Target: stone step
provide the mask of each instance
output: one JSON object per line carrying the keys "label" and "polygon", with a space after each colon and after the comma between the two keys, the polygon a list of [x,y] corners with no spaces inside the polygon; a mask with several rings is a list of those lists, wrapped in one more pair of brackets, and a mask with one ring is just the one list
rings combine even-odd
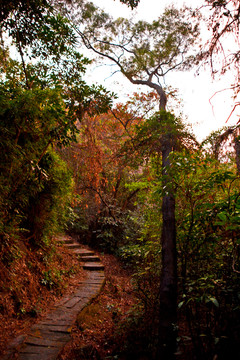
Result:
{"label": "stone step", "polygon": [[92,256],[94,255],[94,252],[89,250],[83,249],[77,249],[73,251],[73,252],[81,257]]}
{"label": "stone step", "polygon": [[[34,325],[31,328],[28,335],[24,334],[15,339],[10,343],[6,353],[1,360],[9,360],[13,359],[26,360],[56,360],[61,350],[71,339],[71,330],[73,325],[76,321],[78,314],[98,295],[105,283],[104,271],[89,272],[86,279],[82,281],[80,286],[71,294],[66,295],[63,300],[58,303],[44,318]],[[98,269],[91,269],[94,270],[100,270]]]}
{"label": "stone step", "polygon": [[65,248],[66,247],[70,249],[80,249],[81,247],[81,245],[76,243],[72,243],[70,244],[65,244]]}
{"label": "stone step", "polygon": [[82,261],[87,262],[100,262],[100,258],[98,256],[94,255],[88,255],[84,256],[81,256]]}
{"label": "stone step", "polygon": [[93,271],[101,271],[99,270],[103,271],[104,269],[104,265],[100,264],[102,263],[95,262],[91,262],[93,263],[85,263],[83,264],[83,268],[84,270]]}

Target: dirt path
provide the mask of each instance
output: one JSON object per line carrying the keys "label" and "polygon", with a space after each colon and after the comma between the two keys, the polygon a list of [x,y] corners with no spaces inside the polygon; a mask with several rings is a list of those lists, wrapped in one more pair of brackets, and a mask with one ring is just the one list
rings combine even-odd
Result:
{"label": "dirt path", "polygon": [[62,236],[60,240],[64,245],[72,250],[80,259],[86,272],[86,277],[84,281],[79,282],[76,290],[71,294],[64,297],[52,307],[46,317],[31,327],[28,333],[17,338],[11,343],[7,352],[1,360],[17,359],[26,360],[52,360],[56,359],[61,350],[69,341],[71,337],[71,330],[76,320],[77,316],[91,301],[94,298],[98,295],[105,282],[105,278],[102,265],[99,258],[95,256],[92,252],[83,248],[71,238]]}

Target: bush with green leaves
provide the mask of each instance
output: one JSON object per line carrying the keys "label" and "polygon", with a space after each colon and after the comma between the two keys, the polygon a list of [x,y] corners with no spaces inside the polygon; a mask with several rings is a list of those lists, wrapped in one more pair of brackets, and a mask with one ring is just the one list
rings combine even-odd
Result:
{"label": "bush with green leaves", "polygon": [[42,180],[42,189],[36,195],[29,198],[29,203],[26,209],[27,216],[25,226],[29,234],[38,245],[48,245],[51,238],[54,234],[64,230],[66,223],[68,219],[69,209],[72,197],[73,185],[72,175],[66,165],[54,151],[48,151],[42,159],[39,165],[45,175]]}
{"label": "bush with green leaves", "polygon": [[[174,166],[173,170],[177,196],[176,207],[178,259],[179,285],[179,313],[185,320],[188,325],[188,335],[192,340],[191,344],[195,356],[200,359],[210,359],[216,354],[226,357],[225,345],[235,347],[239,340],[237,333],[239,326],[239,313],[240,309],[239,294],[239,224],[240,220],[239,213],[239,187],[240,181],[236,173],[235,165],[229,160],[225,163],[218,161],[206,152],[197,151],[195,152],[183,152],[173,155]],[[230,336],[230,328],[233,328],[233,336]],[[184,344],[184,335],[181,340]]]}
{"label": "bush with green leaves", "polygon": [[[0,70],[0,242],[1,246],[10,246],[17,237],[23,236],[39,244],[57,229],[56,223],[61,223],[65,213],[64,205],[69,197],[71,185],[70,175],[66,167],[54,153],[52,149],[67,145],[76,139],[77,127],[75,122],[80,121],[85,112],[96,113],[107,110],[111,102],[111,95],[102,86],[88,86],[82,79],[86,66],[90,61],[76,51],[76,39],[72,28],[67,19],[62,16],[46,1],[32,2],[26,4],[15,2],[6,7],[1,23]],[[14,58],[11,58],[7,44],[12,40],[12,46]],[[11,35],[11,40],[6,36]]]}
{"label": "bush with green leaves", "polygon": [[[65,190],[68,186],[69,180],[65,174],[65,183],[63,175],[62,181],[60,173],[68,172],[53,153],[46,151],[52,144],[67,140],[64,134],[66,127],[67,119],[64,103],[57,89],[44,89],[26,90],[17,85],[2,82],[0,85],[0,134],[0,164],[1,169],[0,182],[1,197],[0,208],[0,227],[1,239],[3,242],[7,235],[16,235],[22,232],[22,224],[26,221],[28,217],[30,202],[37,202],[39,194],[43,194],[50,182],[55,183],[55,190],[51,189],[52,193],[59,191],[63,192],[59,183],[65,184]],[[52,164],[47,164],[47,158],[51,160]],[[56,165],[56,173],[52,170]]]}
{"label": "bush with green leaves", "polygon": [[[212,359],[215,354],[226,356],[226,347],[231,346],[238,352],[237,346],[239,339],[239,315],[240,309],[239,274],[240,254],[239,247],[240,197],[239,189],[240,181],[235,166],[230,159],[224,163],[217,160],[211,155],[205,152],[192,149],[171,153],[173,186],[176,194],[176,208],[178,271],[179,337],[180,347],[186,357],[190,358],[194,356],[198,359]],[[159,238],[161,225],[160,219],[161,187],[161,176],[158,172],[157,160],[155,156],[149,166],[148,176],[142,182],[142,190],[138,195],[138,211],[134,211],[135,220],[139,225],[138,236],[129,240],[128,244],[120,249],[120,254],[126,262],[132,264],[134,271],[133,281],[140,300],[140,307],[136,312],[137,317],[141,316],[142,321],[148,319],[149,326],[147,331],[152,334],[152,340],[156,334],[157,321],[151,325],[152,313],[156,318],[159,298],[159,285],[161,264]],[[132,183],[133,188],[141,185]]]}

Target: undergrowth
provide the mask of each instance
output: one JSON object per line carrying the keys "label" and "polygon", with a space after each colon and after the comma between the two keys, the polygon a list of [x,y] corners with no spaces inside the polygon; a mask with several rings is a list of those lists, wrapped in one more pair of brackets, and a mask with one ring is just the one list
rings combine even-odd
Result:
{"label": "undergrowth", "polygon": [[66,292],[68,287],[74,285],[75,277],[79,278],[84,277],[83,272],[78,260],[71,255],[68,250],[58,245],[56,241],[52,239],[52,244],[51,251],[47,251],[41,248],[36,249],[26,245],[20,240],[15,240],[14,250],[7,252],[6,256],[3,256],[0,261],[0,324],[1,328],[0,337],[0,355],[4,351],[8,342],[16,335],[27,327],[48,309],[49,305]]}

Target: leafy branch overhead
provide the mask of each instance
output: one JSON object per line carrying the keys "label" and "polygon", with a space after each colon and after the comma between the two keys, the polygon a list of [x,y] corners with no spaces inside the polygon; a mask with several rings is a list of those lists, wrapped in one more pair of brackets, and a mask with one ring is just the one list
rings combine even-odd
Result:
{"label": "leafy branch overhead", "polygon": [[120,0],[121,3],[122,1],[122,3],[127,5],[133,9],[133,8],[137,7],[140,1],[141,0]]}
{"label": "leafy branch overhead", "polygon": [[159,80],[165,77],[171,70],[188,68],[194,60],[192,49],[199,32],[197,23],[190,19],[192,14],[189,9],[179,10],[173,8],[169,8],[156,20],[151,23],[143,21],[134,22],[133,19],[128,20],[123,18],[114,19],[91,3],[77,0],[73,2],[72,8],[66,7],[61,11],[73,22],[76,32],[85,46],[103,58],[106,58],[117,65],[118,69],[134,84],[142,85],[146,85],[156,90],[162,99],[163,103],[166,102],[165,96],[162,90],[162,85]]}

